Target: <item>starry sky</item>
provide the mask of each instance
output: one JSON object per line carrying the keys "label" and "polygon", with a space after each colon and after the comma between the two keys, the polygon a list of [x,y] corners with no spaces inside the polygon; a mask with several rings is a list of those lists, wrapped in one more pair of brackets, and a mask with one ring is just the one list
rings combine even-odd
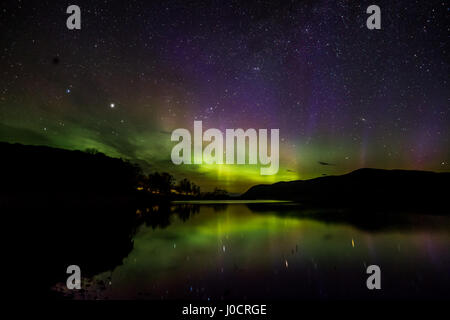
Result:
{"label": "starry sky", "polygon": [[[449,27],[449,4],[443,1],[184,1],[75,1],[71,2],[57,1],[5,1],[0,8],[0,141],[83,150],[95,148],[111,156],[125,158],[137,163],[148,173],[155,170],[172,172],[178,179],[188,177],[207,191],[219,186],[233,192],[243,192],[251,185],[345,173],[363,167],[412,169],[449,171],[450,155],[450,101],[448,45]],[[176,143],[170,141],[171,132],[178,127],[193,130],[193,120],[203,120],[203,128],[257,128],[280,128],[280,169],[277,175],[261,177],[258,165],[173,165],[170,160],[171,149]],[[381,7],[382,30],[368,30],[366,8],[373,3]],[[66,9],[71,3],[81,7],[81,30],[68,30]]]}

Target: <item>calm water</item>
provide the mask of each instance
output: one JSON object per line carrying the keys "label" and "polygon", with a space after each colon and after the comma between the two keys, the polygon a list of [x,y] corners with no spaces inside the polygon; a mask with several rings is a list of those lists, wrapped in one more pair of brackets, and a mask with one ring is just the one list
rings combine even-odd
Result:
{"label": "calm water", "polygon": [[[435,217],[411,216],[393,226],[380,226],[374,231],[357,225],[323,219],[320,213],[308,212],[288,203],[273,204],[221,203],[208,203],[199,204],[176,204],[172,210],[176,213],[179,208],[189,208],[190,214],[174,214],[170,216],[170,224],[164,228],[144,224],[139,227],[134,237],[134,250],[111,272],[107,272],[90,279],[90,289],[78,298],[128,299],[198,299],[215,301],[225,299],[269,299],[390,298],[427,297],[448,298],[450,259],[450,225],[448,217]],[[381,283],[382,289],[377,292],[366,290],[366,267],[372,264],[380,265],[382,274]]]}

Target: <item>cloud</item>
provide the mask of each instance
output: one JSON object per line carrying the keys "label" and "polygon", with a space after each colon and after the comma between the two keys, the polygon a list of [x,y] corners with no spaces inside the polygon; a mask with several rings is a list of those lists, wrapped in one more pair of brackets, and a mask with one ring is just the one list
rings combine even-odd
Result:
{"label": "cloud", "polygon": [[325,166],[334,166],[335,164],[330,163],[321,161],[318,161],[319,164]]}

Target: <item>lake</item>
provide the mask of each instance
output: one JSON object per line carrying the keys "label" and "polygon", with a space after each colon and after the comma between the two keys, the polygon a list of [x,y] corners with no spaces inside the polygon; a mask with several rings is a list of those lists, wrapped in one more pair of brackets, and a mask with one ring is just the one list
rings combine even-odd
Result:
{"label": "lake", "polygon": [[[218,301],[230,299],[296,300],[301,299],[359,299],[448,298],[450,259],[450,218],[443,216],[428,216],[394,213],[397,217],[386,219],[386,215],[372,219],[346,219],[347,215],[321,210],[308,210],[292,203],[227,201],[217,202],[207,202],[175,203],[171,208],[171,214],[164,226],[143,222],[134,233],[134,247],[122,263],[112,270],[84,280],[88,289],[73,298],[126,299],[188,299]],[[373,263],[381,268],[381,290],[368,290],[366,286],[366,268]],[[366,217],[371,214],[361,211],[355,214]]]}

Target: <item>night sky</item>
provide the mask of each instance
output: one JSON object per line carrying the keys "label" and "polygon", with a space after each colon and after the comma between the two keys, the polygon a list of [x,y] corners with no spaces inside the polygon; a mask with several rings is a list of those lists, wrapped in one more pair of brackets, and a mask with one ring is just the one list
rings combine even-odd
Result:
{"label": "night sky", "polygon": [[[148,172],[155,170],[172,172],[178,179],[188,177],[207,191],[216,186],[235,192],[245,191],[250,185],[344,173],[363,167],[450,171],[450,99],[448,46],[449,26],[449,4],[443,1],[185,1],[75,1],[7,1],[1,5],[0,92],[0,141],[78,149],[95,148],[111,156],[126,158],[141,165]],[[203,120],[203,129],[250,128],[280,128],[280,170],[276,176],[261,176],[256,165],[173,165],[170,160],[171,149],[176,143],[170,141],[171,132],[177,128],[188,128],[192,133],[194,120]],[[382,30],[368,30],[366,9],[371,3],[381,6]],[[66,29],[66,9],[71,3],[81,7],[81,30]]]}

